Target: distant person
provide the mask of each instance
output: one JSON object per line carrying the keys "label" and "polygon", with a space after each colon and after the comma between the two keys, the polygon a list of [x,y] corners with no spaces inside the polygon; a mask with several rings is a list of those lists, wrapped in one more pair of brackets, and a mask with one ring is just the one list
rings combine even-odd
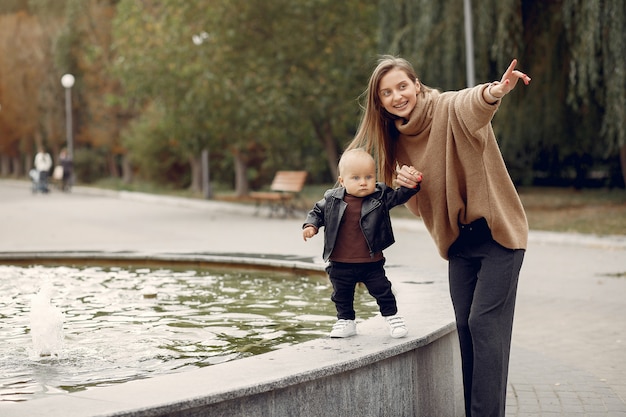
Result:
{"label": "distant person", "polygon": [[34,161],[34,165],[38,175],[37,181],[37,185],[38,191],[44,193],[48,193],[48,175],[50,170],[52,166],[52,159],[49,153],[46,152],[43,147],[39,147],[38,152],[35,157]]}
{"label": "distant person", "polygon": [[382,183],[377,183],[375,161],[371,155],[362,149],[354,149],[344,153],[339,162],[339,187],[328,190],[324,193],[324,198],[317,202],[308,214],[303,227],[303,237],[305,241],[317,234],[320,228],[324,227],[324,240],[323,259],[330,262],[326,270],[333,287],[331,299],[336,307],[338,319],[330,333],[330,338],[345,338],[356,334],[354,295],[357,283],[362,282],[377,302],[381,313],[389,327],[391,337],[396,338],[404,337],[408,332],[404,319],[399,315],[395,296],[392,291],[392,285],[386,276],[384,268],[385,259],[382,251],[395,243],[389,212],[391,208],[403,204],[418,192],[420,188],[419,182],[410,187],[401,187],[394,189]]}
{"label": "distant person", "polygon": [[411,64],[403,58],[383,55],[370,77],[364,114],[354,140],[347,148],[364,148],[376,155],[381,180],[388,184],[394,183],[413,188],[421,179],[413,167],[422,169],[428,181],[418,195],[406,202],[410,211],[421,218],[435,242],[441,257],[449,261],[449,287],[455,314],[461,352],[466,417],[504,417],[509,359],[515,302],[519,276],[527,244],[528,224],[522,204],[507,170],[492,128],[491,121],[505,95],[521,80],[527,85],[531,78],[515,68],[517,61],[513,60],[500,80],[456,91],[441,92],[426,86],[419,80]]}
{"label": "distant person", "polygon": [[59,158],[59,162],[62,167],[63,171],[62,178],[62,191],[69,191],[71,187],[72,176],[73,172],[73,162],[66,148],[63,148],[60,153]]}

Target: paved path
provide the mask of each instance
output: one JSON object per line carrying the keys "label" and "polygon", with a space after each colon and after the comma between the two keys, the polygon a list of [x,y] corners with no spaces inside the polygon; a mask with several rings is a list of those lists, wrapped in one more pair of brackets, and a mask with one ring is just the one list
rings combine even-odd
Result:
{"label": "paved path", "polygon": [[[600,238],[578,235],[532,232],[520,280],[510,369],[507,417],[550,417],[555,416],[626,417],[626,237]],[[305,243],[300,234],[301,219],[271,219],[253,216],[251,207],[216,202],[158,197],[143,194],[105,192],[77,186],[69,195],[54,191],[48,195],[31,195],[29,182],[0,180],[0,251],[44,251],[75,250],[171,252],[177,253],[196,252],[284,254],[319,258],[322,248],[321,235]],[[419,221],[396,219],[394,223],[397,243],[386,251],[389,274],[392,278],[394,265],[411,265],[417,281],[433,281],[437,285],[446,285],[447,263],[439,258],[430,238]],[[402,295],[398,294],[399,304],[402,309]]]}

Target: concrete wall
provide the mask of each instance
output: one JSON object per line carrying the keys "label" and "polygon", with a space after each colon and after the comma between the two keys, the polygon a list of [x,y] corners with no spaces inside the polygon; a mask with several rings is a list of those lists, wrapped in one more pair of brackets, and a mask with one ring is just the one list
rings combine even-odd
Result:
{"label": "concrete wall", "polygon": [[458,340],[455,332],[449,332],[431,343],[385,359],[373,361],[357,368],[302,382],[257,394],[239,397],[172,413],[166,415],[179,417],[204,416],[242,417],[257,416],[350,416],[370,417],[391,416],[440,416],[451,417],[464,415],[460,372]]}

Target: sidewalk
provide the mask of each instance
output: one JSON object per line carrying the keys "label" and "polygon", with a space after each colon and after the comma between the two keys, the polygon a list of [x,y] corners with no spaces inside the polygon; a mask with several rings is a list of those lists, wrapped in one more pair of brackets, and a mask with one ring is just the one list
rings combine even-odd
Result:
{"label": "sidewalk", "polygon": [[[520,277],[510,370],[507,417],[588,416],[626,417],[626,237],[598,238],[593,236],[531,232],[530,243]],[[29,182],[0,180],[0,251],[57,251],[61,250],[138,251],[172,253],[240,253],[308,257],[320,262],[323,240],[320,235],[304,243],[300,231],[302,219],[272,219],[253,215],[254,207],[212,201],[192,200],[132,193],[121,193],[75,187],[69,195],[54,191],[47,195],[31,195]],[[393,220],[397,243],[385,252],[390,279],[394,280],[394,266],[403,265],[412,274],[411,283],[432,283],[437,286],[447,286],[447,263],[439,257],[427,232],[419,220]],[[404,296],[400,293],[398,299],[401,310]]]}

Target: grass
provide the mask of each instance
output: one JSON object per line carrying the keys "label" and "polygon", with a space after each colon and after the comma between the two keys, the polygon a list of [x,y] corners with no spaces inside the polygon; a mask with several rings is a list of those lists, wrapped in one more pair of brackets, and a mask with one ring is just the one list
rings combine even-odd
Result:
{"label": "grass", "polygon": [[[537,230],[603,235],[626,235],[626,189],[592,189],[576,190],[569,188],[525,187],[518,190],[527,215],[530,229]],[[104,188],[170,195],[191,198],[202,198],[202,195],[185,190],[175,190],[147,184],[135,184],[128,186],[122,186],[118,181],[109,181],[95,185]],[[303,206],[309,208],[322,197],[324,191],[333,186],[331,184],[323,185],[307,185],[301,194]],[[243,204],[253,204],[250,199],[234,197],[232,190],[221,187],[215,187],[214,196],[216,200],[239,202]],[[402,205],[392,210],[392,217],[407,218],[415,217]]]}
{"label": "grass", "polygon": [[526,212],[531,229],[564,232],[572,232],[602,235],[626,235],[626,191],[622,189],[597,189],[579,190],[560,188],[525,188],[520,190],[520,196]]}

